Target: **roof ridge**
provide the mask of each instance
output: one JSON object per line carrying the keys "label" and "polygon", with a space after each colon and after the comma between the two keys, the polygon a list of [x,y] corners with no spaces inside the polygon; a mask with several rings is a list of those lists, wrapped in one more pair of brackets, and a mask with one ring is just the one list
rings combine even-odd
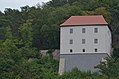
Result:
{"label": "roof ridge", "polygon": [[70,16],[73,17],[84,17],[91,16],[89,17],[94,16],[104,16],[102,15],[82,15],[80,16]]}

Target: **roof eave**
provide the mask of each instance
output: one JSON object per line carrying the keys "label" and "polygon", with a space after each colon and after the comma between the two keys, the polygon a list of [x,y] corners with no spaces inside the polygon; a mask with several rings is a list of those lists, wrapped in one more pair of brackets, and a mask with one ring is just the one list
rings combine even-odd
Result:
{"label": "roof eave", "polygon": [[80,26],[104,26],[109,24],[92,24],[80,25],[62,25],[61,23],[60,27],[67,27]]}

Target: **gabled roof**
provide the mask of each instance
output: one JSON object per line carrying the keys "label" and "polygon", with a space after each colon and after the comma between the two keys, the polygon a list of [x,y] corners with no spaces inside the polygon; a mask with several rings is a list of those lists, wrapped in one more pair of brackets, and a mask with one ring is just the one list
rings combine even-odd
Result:
{"label": "gabled roof", "polygon": [[65,26],[63,27],[68,26],[86,26],[99,25],[105,25],[109,24],[107,23],[102,15],[96,15],[92,16],[72,16],[62,24],[60,26],[62,27]]}

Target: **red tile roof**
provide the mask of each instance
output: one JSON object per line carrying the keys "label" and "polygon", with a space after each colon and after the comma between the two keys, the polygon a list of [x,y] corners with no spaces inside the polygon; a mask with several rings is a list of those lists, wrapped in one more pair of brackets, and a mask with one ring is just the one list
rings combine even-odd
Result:
{"label": "red tile roof", "polygon": [[61,27],[66,26],[85,26],[88,25],[86,26],[91,25],[105,25],[109,24],[107,23],[102,15],[97,15],[93,16],[72,16],[62,24],[60,25]]}

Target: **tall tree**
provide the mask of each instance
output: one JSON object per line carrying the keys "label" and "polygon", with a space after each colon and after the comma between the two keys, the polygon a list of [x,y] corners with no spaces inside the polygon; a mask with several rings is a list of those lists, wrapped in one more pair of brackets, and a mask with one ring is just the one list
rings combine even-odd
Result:
{"label": "tall tree", "polygon": [[32,46],[33,37],[33,33],[31,32],[33,32],[32,27],[32,20],[27,20],[26,23],[24,23],[19,29],[20,35],[22,42],[26,45],[24,46],[30,47],[28,46]]}

